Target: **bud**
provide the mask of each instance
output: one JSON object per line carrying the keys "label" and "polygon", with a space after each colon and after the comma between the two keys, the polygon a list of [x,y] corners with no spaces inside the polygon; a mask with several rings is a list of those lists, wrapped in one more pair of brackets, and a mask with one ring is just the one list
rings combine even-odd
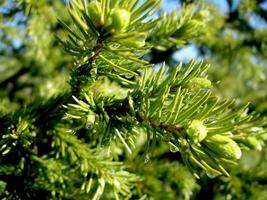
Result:
{"label": "bud", "polygon": [[89,15],[95,26],[98,27],[102,25],[101,20],[101,6],[99,2],[94,1],[94,2],[89,3],[88,7],[89,13]]}
{"label": "bud", "polygon": [[193,78],[189,83],[188,86],[190,87],[194,87],[209,88],[211,85],[211,81],[205,78],[199,77],[195,77],[197,78]]}
{"label": "bud", "polygon": [[140,33],[138,36],[130,37],[126,39],[120,40],[120,43],[128,47],[140,48],[144,46],[145,46],[146,42],[145,41],[147,37],[147,34],[145,33]]}
{"label": "bud", "polygon": [[203,126],[203,121],[197,120],[193,120],[189,126],[188,125],[187,131],[188,137],[193,140],[193,141],[197,143],[197,142],[201,142],[207,135],[207,130],[205,126],[204,124]]}
{"label": "bud", "polygon": [[243,140],[242,141],[243,144],[252,149],[259,150],[263,149],[262,148],[262,147],[259,141],[254,137],[251,136]]}
{"label": "bud", "polygon": [[127,45],[129,47],[141,48],[141,47],[145,46],[145,39],[141,40],[138,40],[129,39],[121,41],[121,44]]}
{"label": "bud", "polygon": [[208,137],[205,141],[205,143],[209,149],[219,156],[227,159],[234,160],[238,159],[241,157],[242,153],[237,143],[230,138],[226,136],[220,135],[215,135]]}
{"label": "bud", "polygon": [[131,16],[131,13],[124,9],[121,9],[117,8],[119,9],[114,9],[114,10],[111,15],[111,31],[114,32],[123,32],[125,28],[129,25]]}

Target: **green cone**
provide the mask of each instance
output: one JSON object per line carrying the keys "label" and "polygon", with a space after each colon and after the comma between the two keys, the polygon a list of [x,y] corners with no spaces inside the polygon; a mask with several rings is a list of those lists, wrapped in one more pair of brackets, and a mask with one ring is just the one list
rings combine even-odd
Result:
{"label": "green cone", "polygon": [[197,142],[201,142],[207,135],[207,130],[205,126],[202,121],[198,120],[193,120],[189,126],[188,127],[187,131],[188,137],[192,140],[197,143]]}
{"label": "green cone", "polygon": [[211,81],[205,78],[199,77],[195,77],[197,78],[193,78],[189,83],[188,86],[190,87],[194,87],[209,88],[211,85]]}
{"label": "green cone", "polygon": [[116,32],[123,32],[125,28],[129,25],[131,16],[131,13],[124,9],[115,9],[112,14],[111,17],[112,21],[111,28],[113,30]]}
{"label": "green cone", "polygon": [[220,135],[214,135],[209,137],[205,140],[205,142],[206,146],[214,153],[221,157],[232,160],[235,160],[240,159],[240,158],[242,154],[241,150],[235,141],[234,141],[230,138],[226,136]]}

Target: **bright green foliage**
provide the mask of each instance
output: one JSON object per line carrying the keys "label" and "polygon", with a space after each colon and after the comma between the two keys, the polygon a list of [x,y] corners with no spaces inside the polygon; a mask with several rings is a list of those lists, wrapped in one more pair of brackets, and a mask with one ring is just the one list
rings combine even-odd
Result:
{"label": "bright green foliage", "polygon": [[202,121],[197,120],[193,120],[190,125],[189,125],[187,129],[187,133],[189,138],[196,142],[200,142],[204,139],[206,138],[207,134],[207,130],[205,126]]}
{"label": "bright green foliage", "polygon": [[[27,23],[20,31],[23,50],[13,49],[11,55],[6,48],[0,56],[0,67],[4,73],[0,75],[0,85],[6,84],[4,90],[0,92],[0,131],[0,194],[5,199],[189,199],[194,198],[202,186],[197,184],[196,178],[213,178],[220,176],[230,180],[231,170],[237,165],[244,149],[261,150],[266,139],[266,119],[258,114],[249,111],[248,106],[236,108],[233,100],[220,99],[213,90],[213,84],[207,77],[209,65],[204,62],[191,61],[185,64],[181,63],[172,67],[162,63],[156,67],[145,57],[155,50],[160,51],[180,47],[193,38],[202,42],[201,32],[208,23],[205,19],[209,14],[200,3],[183,6],[181,14],[175,11],[168,14],[160,13],[157,17],[156,13],[160,8],[161,2],[156,0],[141,1],[137,0],[101,0],[97,1],[73,0],[66,5],[60,1],[46,1],[23,0],[15,7],[24,13]],[[18,27],[10,27],[7,22],[9,18],[3,15],[3,35],[17,36],[14,32]],[[8,36],[2,43],[12,46]],[[167,154],[172,154],[176,159],[168,159]],[[68,55],[61,51],[62,47]],[[2,67],[2,62],[8,65]]]}
{"label": "bright green foliage", "polygon": [[101,6],[99,2],[93,1],[95,2],[90,2],[88,6],[88,8],[89,16],[94,24],[97,28],[101,26],[102,25],[101,18]]}

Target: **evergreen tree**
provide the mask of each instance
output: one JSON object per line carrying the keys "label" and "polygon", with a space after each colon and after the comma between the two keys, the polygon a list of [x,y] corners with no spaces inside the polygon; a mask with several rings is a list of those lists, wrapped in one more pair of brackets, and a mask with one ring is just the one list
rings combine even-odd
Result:
{"label": "evergreen tree", "polygon": [[[185,1],[180,8],[167,13],[161,10],[161,2],[156,0],[101,0],[97,1],[77,0],[66,1],[32,0],[6,1],[1,0],[0,5],[0,135],[0,195],[2,199],[204,199],[266,199],[266,160],[264,142],[266,138],[266,102],[261,101],[266,97],[264,90],[265,70],[260,66],[266,64],[266,29],[254,28],[251,24],[249,16],[253,13],[266,20],[266,15],[260,1],[242,1],[236,6],[229,0],[230,11],[228,17],[222,16],[210,3]],[[192,60],[186,63],[178,63],[170,57],[174,52],[190,43],[195,44],[206,61],[198,61]],[[253,97],[248,91],[256,87]],[[247,101],[252,101],[252,106],[248,106]],[[256,93],[261,87],[263,92]],[[209,71],[209,63],[213,63]]]}

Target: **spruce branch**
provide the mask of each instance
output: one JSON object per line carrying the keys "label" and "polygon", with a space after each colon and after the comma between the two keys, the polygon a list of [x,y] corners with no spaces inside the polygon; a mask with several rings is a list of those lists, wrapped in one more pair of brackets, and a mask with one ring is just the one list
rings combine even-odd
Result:
{"label": "spruce branch", "polygon": [[[221,85],[211,81],[227,79],[233,87],[242,89],[265,87],[254,84],[264,80],[263,70],[260,66],[264,64],[264,29],[253,28],[248,16],[252,13],[260,17],[259,6],[250,6],[246,0],[234,9],[230,0],[231,14],[238,13],[239,17],[235,24],[225,18],[212,8],[196,1],[180,1],[186,4],[178,10],[166,14],[160,10],[161,0],[89,0],[53,1],[20,0],[16,2],[0,1],[0,20],[2,20],[0,35],[0,128],[0,196],[4,199],[138,199],[183,199],[202,198],[202,194],[207,192],[215,198],[222,194],[230,198],[244,199],[252,193],[251,199],[266,198],[266,192],[262,192],[266,171],[265,145],[267,138],[267,124],[265,118],[251,110],[252,106],[239,101],[219,98],[213,87]],[[199,49],[201,54],[207,51],[220,68],[210,79],[209,64],[192,60],[184,64],[172,65],[161,63],[182,46],[192,42],[202,45]],[[239,76],[246,77],[246,87],[238,83],[237,77],[221,76],[237,71]],[[242,71],[231,68],[238,63],[242,67]],[[210,183],[212,187],[199,187]],[[62,45],[68,54],[61,52]],[[224,40],[218,43],[218,36]],[[230,65],[231,69],[222,68]],[[255,95],[263,97],[262,93]],[[203,179],[197,181],[195,177]]]}
{"label": "spruce branch", "polygon": [[[121,140],[127,150],[131,153],[131,149],[125,141],[127,141],[127,134],[121,134],[118,130],[123,127],[131,132],[129,128],[136,126],[147,127],[151,133],[155,134],[154,138],[160,137],[164,138],[168,137],[171,145],[180,150],[185,161],[197,177],[196,169],[199,167],[203,169],[211,176],[222,174],[228,175],[227,171],[223,168],[228,165],[235,164],[241,155],[241,151],[237,143],[240,143],[240,139],[246,141],[246,137],[251,133],[251,129],[258,125],[259,127],[264,125],[264,119],[258,119],[257,116],[247,115],[244,108],[234,111],[230,108],[234,101],[225,101],[221,102],[212,95],[208,88],[206,88],[208,80],[202,74],[208,69],[206,64],[192,62],[185,66],[180,65],[168,74],[163,64],[158,72],[155,72],[151,69],[146,69],[142,74],[136,86],[133,90],[129,90],[127,98],[119,99],[113,96],[113,98],[106,98],[106,103],[103,102],[104,96],[108,96],[106,91],[100,95],[91,93],[90,95],[84,94],[85,102],[73,97],[79,105],[73,104],[65,106],[68,110],[67,115],[77,120],[86,118],[86,116],[91,119],[92,112],[99,119],[103,118],[107,121],[100,126],[105,128],[109,124],[107,131],[112,132]],[[226,140],[221,146],[216,138],[220,138]],[[221,153],[222,150],[228,152],[230,156]],[[111,106],[113,110],[120,111],[115,113],[109,109]],[[106,84],[105,90],[109,91],[109,86]],[[100,100],[101,103],[95,104]],[[255,142],[260,143],[254,138]],[[132,117],[130,113],[135,114]],[[194,86],[199,83],[198,87]],[[124,109],[124,113],[120,112]],[[125,133],[129,131],[122,131]]]}
{"label": "spruce branch", "polygon": [[[5,121],[4,126],[0,129],[3,133],[0,142],[1,161],[5,164],[0,167],[0,176],[9,186],[8,178],[15,176],[20,178],[20,186],[24,183],[23,179],[27,180],[29,185],[24,186],[26,196],[30,196],[29,191],[33,187],[35,198],[39,192],[45,192],[54,199],[79,197],[97,200],[110,194],[117,199],[130,199],[140,180],[138,176],[127,171],[127,156],[134,160],[142,153],[146,156],[151,153],[152,147],[156,148],[160,140],[174,152],[179,152],[188,169],[198,178],[202,169],[208,176],[213,177],[223,174],[229,176],[229,168],[236,165],[242,154],[243,149],[252,149],[261,150],[266,139],[266,120],[254,113],[249,113],[247,107],[236,109],[232,100],[220,100],[211,90],[213,84],[207,77],[208,65],[204,62],[197,62],[193,60],[186,64],[180,64],[171,69],[163,63],[158,70],[148,61],[144,59],[147,53],[154,49],[162,51],[180,46],[186,43],[198,33],[203,26],[202,19],[196,12],[194,5],[187,5],[181,14],[177,12],[150,17],[160,7],[160,1],[151,0],[143,2],[136,0],[129,2],[125,0],[113,1],[109,0],[93,1],[72,0],[69,4],[68,9],[72,24],[59,20],[60,24],[65,28],[68,34],[68,40],[58,39],[68,53],[76,59],[70,75],[70,90],[65,93],[59,91],[47,93],[47,97],[36,99],[23,110],[18,110],[14,115],[1,113],[1,121]],[[37,16],[31,23],[31,33],[36,40],[41,32],[35,26],[38,21]],[[42,53],[43,46],[36,41],[37,52]],[[21,195],[16,189],[8,186],[8,191]],[[189,199],[190,195],[186,189],[182,197]],[[145,139],[138,145],[138,140],[144,135]],[[158,165],[165,166],[160,162],[154,162]],[[111,153],[110,149],[120,151]],[[7,115],[11,119],[6,123]],[[128,153],[124,154],[123,148]],[[36,170],[30,167],[35,166]]]}
{"label": "spruce branch", "polygon": [[[102,127],[106,127],[106,131],[101,140],[110,142],[113,138],[118,138],[130,154],[132,151],[127,142],[128,135],[133,132],[134,127],[144,127],[147,131],[147,145],[151,138],[148,133],[153,133],[152,138],[165,138],[170,144],[181,152],[183,159],[191,171],[198,177],[197,172],[198,168],[204,169],[209,176],[216,176],[222,174],[229,175],[225,168],[233,164],[241,157],[241,146],[247,142],[240,143],[240,139],[246,141],[252,127],[264,125],[264,120],[246,114],[245,108],[235,111],[230,107],[233,101],[220,101],[210,92],[211,83],[207,78],[205,73],[209,66],[203,62],[197,63],[193,61],[184,66],[180,64],[170,72],[163,64],[157,73],[149,66],[144,68],[138,60],[142,60],[141,56],[145,53],[139,45],[133,46],[131,40],[126,43],[122,42],[125,38],[129,39],[135,35],[131,28],[139,32],[141,30],[133,25],[142,23],[142,32],[152,38],[167,38],[176,36],[181,38],[194,30],[193,25],[186,24],[188,20],[192,18],[193,12],[182,15],[177,23],[177,13],[172,13],[153,21],[143,22],[144,17],[136,17],[151,6],[151,13],[154,8],[149,0],[132,13],[128,7],[128,13],[124,13],[124,9],[117,11],[115,6],[108,1],[101,1],[99,6],[97,1],[89,3],[87,17],[93,21],[86,22],[82,17],[73,21],[77,24],[78,32],[74,32],[67,27],[71,35],[75,36],[77,40],[84,40],[81,35],[86,36],[85,30],[95,30],[99,32],[94,37],[101,37],[102,44],[99,48],[98,54],[94,54],[94,48],[99,45],[90,43],[91,55],[95,55],[92,63],[86,58],[90,65],[96,67],[98,76],[105,76],[119,84],[118,90],[125,91],[125,95],[120,98],[108,94],[111,87],[103,82],[103,91],[98,93],[89,91],[102,81],[96,78],[89,82],[89,86],[85,88],[79,97],[73,97],[76,103],[66,105],[67,111],[67,116],[81,122],[83,128],[86,124],[86,120],[90,119],[95,133],[98,128],[94,129],[98,123]],[[118,13],[137,18],[136,22],[118,25],[122,29],[118,30],[113,22],[121,23]],[[129,51],[141,53],[139,58],[125,59]],[[99,10],[107,9],[105,14],[90,12],[90,6]],[[81,5],[70,11],[86,10],[86,6]],[[153,23],[159,25],[151,31],[147,32]],[[149,40],[145,45],[148,49],[155,45],[149,45]],[[113,51],[123,53],[114,57]],[[111,42],[116,42],[117,46],[110,47]],[[169,38],[173,43],[178,44],[176,40]],[[112,18],[115,11],[118,18]],[[120,0],[121,6],[125,2]],[[110,17],[111,22],[106,21]],[[84,54],[80,53],[81,59]],[[253,136],[255,142],[258,142]]]}

